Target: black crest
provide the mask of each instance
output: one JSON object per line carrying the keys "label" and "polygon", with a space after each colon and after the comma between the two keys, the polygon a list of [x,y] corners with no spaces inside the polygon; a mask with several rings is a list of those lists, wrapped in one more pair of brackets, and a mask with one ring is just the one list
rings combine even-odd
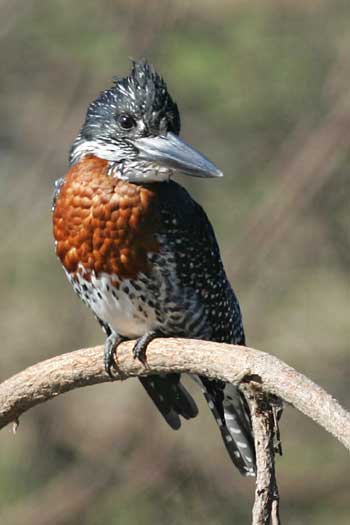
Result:
{"label": "black crest", "polygon": [[114,78],[114,85],[109,89],[102,92],[89,106],[84,126],[82,131],[85,138],[91,138],[112,129],[114,120],[121,114],[130,114],[136,119],[142,118],[152,131],[157,130],[162,120],[166,120],[168,130],[178,134],[180,130],[180,119],[177,105],[171,98],[164,80],[146,60],[133,61],[130,74],[123,78]]}
{"label": "black crest", "polygon": [[173,110],[175,104],[169,95],[166,84],[162,77],[155,71],[154,67],[145,60],[137,62],[133,61],[131,73],[128,77],[120,79],[115,77],[114,81],[115,89],[121,96],[126,95],[135,100],[139,108],[145,112],[150,109],[165,113],[170,110]]}

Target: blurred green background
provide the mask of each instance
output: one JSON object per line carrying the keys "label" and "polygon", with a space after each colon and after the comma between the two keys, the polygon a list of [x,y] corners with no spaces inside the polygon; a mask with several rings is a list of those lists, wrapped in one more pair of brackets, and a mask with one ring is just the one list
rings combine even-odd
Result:
{"label": "blurred green background", "polygon": [[[163,74],[182,114],[182,135],[219,165],[226,175],[222,181],[181,180],[206,209],[214,225],[228,273],[242,305],[249,345],[271,352],[307,374],[349,407],[350,285],[349,157],[350,133],[350,3],[345,0],[242,0],[200,1],[130,0],[126,1],[4,0],[0,1],[0,190],[1,250],[0,381],[36,361],[78,348],[102,343],[104,337],[96,321],[72,291],[55,256],[52,242],[50,204],[54,180],[66,173],[68,148],[79,130],[89,101],[101,90],[110,86],[112,75],[124,75],[130,67],[129,58],[147,57]],[[121,384],[103,385],[76,391],[37,408],[22,417],[16,437],[8,427],[0,433],[0,523],[5,525],[30,524],[95,525],[102,524],[249,524],[255,482],[241,478],[228,459],[211,414],[192,385],[201,408],[200,416],[176,433],[167,428],[136,380]],[[284,522],[291,525],[349,523],[350,459],[340,444],[296,411],[286,407],[281,427],[285,453],[277,462]]]}

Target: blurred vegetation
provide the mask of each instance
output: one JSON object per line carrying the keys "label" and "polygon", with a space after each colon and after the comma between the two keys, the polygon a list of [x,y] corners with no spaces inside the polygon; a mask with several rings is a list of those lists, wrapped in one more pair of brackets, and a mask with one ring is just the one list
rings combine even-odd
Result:
{"label": "blurred vegetation", "polygon": [[[103,342],[102,333],[88,310],[75,297],[55,257],[52,242],[50,204],[53,181],[67,171],[67,152],[82,122],[87,105],[97,92],[109,86],[113,75],[126,74],[130,57],[147,56],[163,74],[181,110],[184,136],[218,164],[227,176],[220,182],[181,179],[207,211],[215,227],[229,275],[241,301],[249,344],[275,354],[303,371],[349,406],[350,280],[349,190],[350,96],[349,89],[350,3],[342,0],[161,1],[3,0],[0,4],[1,73],[0,92],[0,187],[1,253],[0,380],[30,364],[55,354]],[[177,433],[167,428],[135,380],[123,384],[104,385],[71,393],[32,411],[23,418],[16,437],[6,428],[0,435],[0,522],[5,525],[28,524],[96,525],[101,523],[148,524],[218,524],[249,523],[254,483],[240,477],[229,462],[211,415],[195,392],[201,408],[200,417]],[[278,462],[283,519],[290,525],[349,523],[349,457],[340,444],[292,409],[286,408],[282,424],[284,455]]]}

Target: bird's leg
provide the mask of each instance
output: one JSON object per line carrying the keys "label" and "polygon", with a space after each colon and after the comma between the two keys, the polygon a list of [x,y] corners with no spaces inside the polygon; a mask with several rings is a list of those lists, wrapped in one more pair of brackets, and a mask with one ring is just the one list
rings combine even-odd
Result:
{"label": "bird's leg", "polygon": [[152,330],[147,332],[141,337],[137,340],[135,344],[133,349],[133,353],[134,359],[139,359],[146,367],[147,363],[146,352],[148,344],[154,339],[158,337],[165,337],[159,330]]}
{"label": "bird's leg", "polygon": [[112,369],[116,367],[115,358],[116,360],[116,353],[118,345],[122,342],[126,340],[126,338],[120,335],[113,331],[112,330],[106,339],[104,347],[104,365],[106,373],[113,379]]}

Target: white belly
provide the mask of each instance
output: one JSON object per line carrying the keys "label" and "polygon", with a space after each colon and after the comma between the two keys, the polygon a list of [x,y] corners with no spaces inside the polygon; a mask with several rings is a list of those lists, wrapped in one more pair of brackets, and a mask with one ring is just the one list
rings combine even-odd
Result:
{"label": "white belly", "polygon": [[96,316],[106,323],[118,334],[131,338],[137,338],[160,325],[157,321],[154,309],[150,307],[146,301],[141,300],[140,296],[146,297],[146,291],[136,290],[130,280],[123,280],[119,288],[111,286],[112,280],[117,281],[117,279],[106,274],[101,274],[98,278],[92,274],[91,281],[87,281],[81,277],[78,272],[78,282],[74,282],[71,277],[67,274],[75,290],[80,296],[83,301],[92,309]]}

